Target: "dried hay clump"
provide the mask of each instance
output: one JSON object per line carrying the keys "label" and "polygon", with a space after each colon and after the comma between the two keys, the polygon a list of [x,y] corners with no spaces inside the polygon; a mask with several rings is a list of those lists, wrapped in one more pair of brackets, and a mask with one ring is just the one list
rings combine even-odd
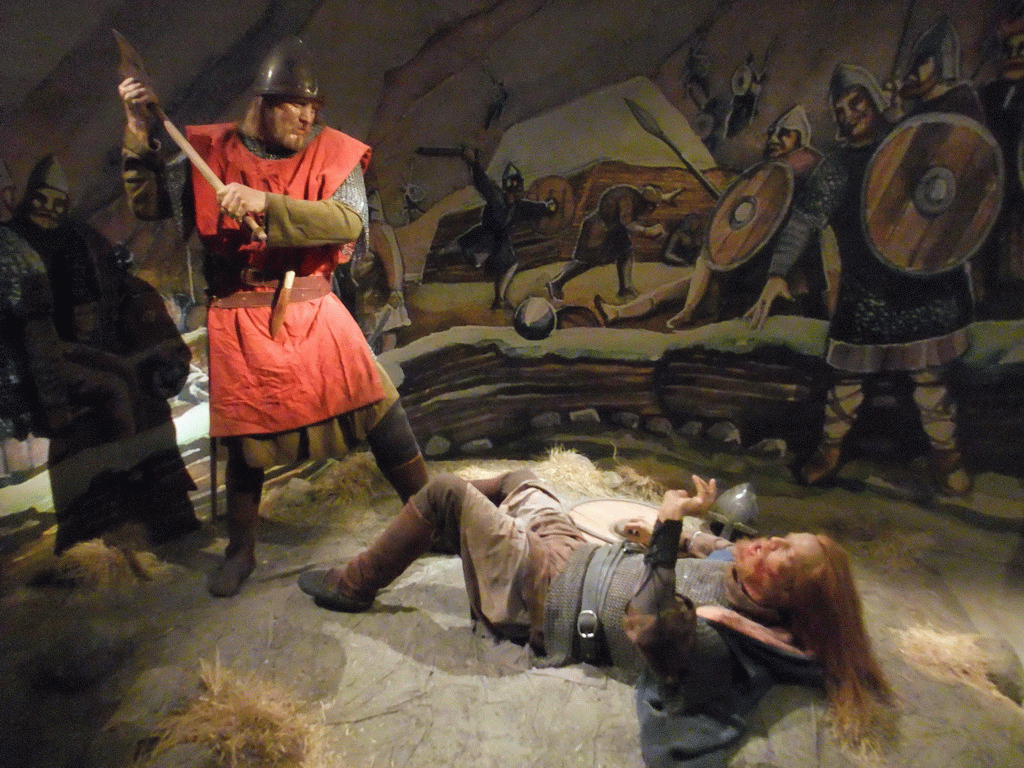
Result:
{"label": "dried hay clump", "polygon": [[601,471],[586,457],[573,450],[555,447],[550,450],[547,458],[534,468],[538,476],[572,493],[589,497],[610,496],[634,498],[645,501],[660,502],[664,489],[660,484],[641,475],[631,468],[620,464],[615,472]]}
{"label": "dried hay clump", "polygon": [[321,500],[329,497],[344,505],[369,504],[382,497],[393,495],[394,491],[380,472],[371,453],[365,451],[350,454],[340,461],[333,462],[327,470],[313,480],[313,491],[314,499]]}
{"label": "dried hay clump", "polygon": [[367,452],[351,453],[339,461],[330,460],[324,468],[307,479],[299,476],[291,475],[268,481],[264,501],[260,510],[270,518],[281,522],[298,523],[309,523],[311,519],[322,521],[333,519],[340,513],[347,513],[353,509],[367,509],[376,501],[393,495],[394,491],[377,468],[371,454]]}
{"label": "dried hay clump", "polygon": [[275,685],[254,675],[237,675],[223,668],[217,658],[213,663],[200,662],[200,678],[206,692],[183,713],[170,716],[162,724],[149,758],[156,758],[178,745],[196,742],[208,748],[219,768],[314,768],[326,765],[325,738],[322,724],[300,714],[301,703]]}
{"label": "dried hay clump", "polygon": [[136,551],[127,547],[109,546],[98,538],[76,544],[64,552],[56,561],[53,576],[58,581],[98,590],[129,589],[136,586],[142,581],[151,581],[163,570],[167,568],[153,553]]}
{"label": "dried hay clump", "polygon": [[987,674],[992,657],[980,646],[981,637],[975,634],[954,633],[923,627],[913,627],[905,630],[896,630],[899,649],[908,660],[920,669],[940,679],[964,683],[986,693],[998,696],[1003,696]]}

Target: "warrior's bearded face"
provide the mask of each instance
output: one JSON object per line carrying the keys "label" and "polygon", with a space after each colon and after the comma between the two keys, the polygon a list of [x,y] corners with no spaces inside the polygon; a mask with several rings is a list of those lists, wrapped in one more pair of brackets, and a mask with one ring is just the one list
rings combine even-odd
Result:
{"label": "warrior's bearded face", "polygon": [[847,90],[834,101],[833,108],[835,117],[839,130],[840,137],[850,144],[855,146],[868,143],[874,139],[882,128],[882,116],[865,90],[859,86]]}
{"label": "warrior's bearded face", "polygon": [[46,187],[41,187],[32,193],[28,215],[29,219],[37,226],[42,229],[54,229],[60,225],[68,210],[68,195],[62,191]]}
{"label": "warrior's bearded face", "polygon": [[310,140],[317,115],[317,104],[310,100],[299,100],[295,99],[281,100],[265,97],[261,118],[261,139],[268,144],[295,152],[304,148]]}

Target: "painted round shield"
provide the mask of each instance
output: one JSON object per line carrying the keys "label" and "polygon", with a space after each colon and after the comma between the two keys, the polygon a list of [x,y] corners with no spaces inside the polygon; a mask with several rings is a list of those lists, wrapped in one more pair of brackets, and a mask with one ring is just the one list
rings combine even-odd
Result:
{"label": "painted round shield", "polygon": [[716,205],[707,234],[706,244],[711,268],[720,271],[731,270],[744,263],[760,251],[780,227],[789,209],[794,193],[794,173],[789,164],[775,161],[770,161],[752,167],[735,180]]}
{"label": "painted round shield", "polygon": [[577,502],[567,511],[570,517],[589,539],[597,543],[620,543],[625,537],[616,531],[616,526],[620,532],[629,521],[638,520],[650,530],[657,521],[658,508],[651,504],[639,501],[613,498],[598,498]]}
{"label": "painted round shield", "polygon": [[988,129],[969,117],[950,113],[926,113],[914,117],[897,126],[881,143],[870,160],[864,182],[862,217],[863,230],[874,254],[888,265],[907,273],[925,275],[940,273],[960,267],[978,250],[990,231],[999,212],[1003,191],[1004,165],[999,145]]}
{"label": "painted round shield", "polygon": [[551,214],[540,217],[535,221],[533,228],[538,234],[548,236],[555,235],[569,225],[573,218],[576,206],[574,192],[569,182],[563,176],[551,175],[536,179],[527,191],[525,196],[530,200],[551,201],[555,202],[555,208]]}

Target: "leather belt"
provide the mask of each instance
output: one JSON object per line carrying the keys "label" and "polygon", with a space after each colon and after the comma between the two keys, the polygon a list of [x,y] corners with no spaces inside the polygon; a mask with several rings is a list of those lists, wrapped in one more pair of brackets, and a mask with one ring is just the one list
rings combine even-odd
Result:
{"label": "leather belt", "polygon": [[[247,286],[252,286],[254,290],[243,289],[222,297],[215,297],[211,303],[212,308],[237,308],[268,307],[273,305],[279,283],[277,280],[265,281],[256,281],[249,279],[249,269],[243,275],[243,280]],[[331,293],[330,282],[320,274],[295,278],[290,295],[290,303],[311,301]]]}
{"label": "leather belt", "polygon": [[576,621],[576,628],[581,660],[591,663],[596,663],[602,660],[604,644],[600,615],[611,578],[624,555],[629,551],[634,551],[624,543],[616,546],[603,546],[596,549],[587,566],[582,585],[580,609]]}

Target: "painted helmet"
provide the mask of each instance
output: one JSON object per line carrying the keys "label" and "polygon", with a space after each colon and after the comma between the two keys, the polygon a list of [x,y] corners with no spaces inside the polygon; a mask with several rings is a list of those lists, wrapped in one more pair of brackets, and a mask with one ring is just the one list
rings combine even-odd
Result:
{"label": "painted helmet", "polygon": [[863,89],[868,95],[877,111],[883,113],[887,105],[886,100],[878,83],[872,74],[862,67],[855,65],[843,63],[838,63],[834,69],[829,86],[830,101],[834,102],[848,90],[855,87]]}
{"label": "painted helmet", "polygon": [[66,195],[70,194],[70,187],[66,173],[55,155],[51,154],[41,159],[33,168],[26,183],[26,196],[30,195],[36,191],[43,188],[53,189]]}
{"label": "painted helmet", "polygon": [[522,187],[524,183],[524,179],[521,172],[513,163],[509,162],[504,169],[502,177],[502,189],[506,191],[513,188],[518,188]]}

